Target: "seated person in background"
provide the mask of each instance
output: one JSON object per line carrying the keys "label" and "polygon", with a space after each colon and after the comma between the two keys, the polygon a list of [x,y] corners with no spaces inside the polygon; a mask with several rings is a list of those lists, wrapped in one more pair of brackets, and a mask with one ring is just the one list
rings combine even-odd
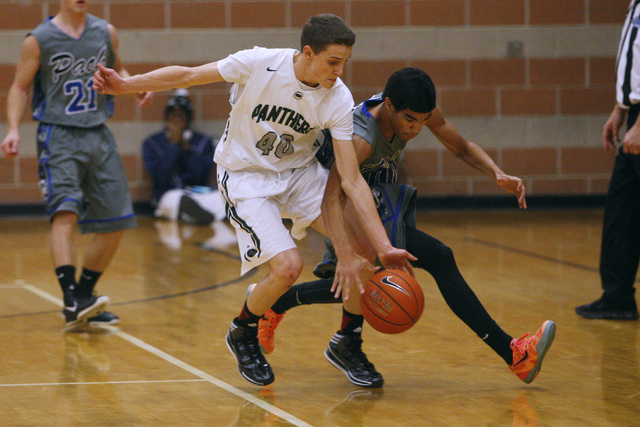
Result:
{"label": "seated person in background", "polygon": [[178,89],[168,101],[165,108],[165,127],[162,131],[152,134],[143,142],[142,153],[145,167],[152,180],[153,192],[150,202],[156,209],[155,215],[173,220],[180,219],[186,222],[198,224],[209,224],[215,219],[225,218],[224,203],[218,191],[209,187],[214,169],[213,154],[217,141],[211,137],[193,130],[190,126],[193,114],[192,105],[186,89]]}

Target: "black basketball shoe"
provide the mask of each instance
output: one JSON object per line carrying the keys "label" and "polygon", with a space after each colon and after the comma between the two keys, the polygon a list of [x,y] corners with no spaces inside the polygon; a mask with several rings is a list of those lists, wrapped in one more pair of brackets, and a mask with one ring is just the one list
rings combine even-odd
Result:
{"label": "black basketball shoe", "polygon": [[242,326],[236,325],[233,320],[226,338],[227,346],[238,362],[238,368],[241,376],[251,383],[262,386],[268,385],[274,381],[274,375],[270,366],[261,352],[257,335],[257,330],[251,330]]}
{"label": "black basketball shoe", "polygon": [[65,306],[62,312],[65,318],[66,324],[68,326],[73,326],[84,322],[89,318],[101,314],[109,303],[109,298],[106,296],[91,296],[85,299],[73,298],[72,300],[72,304],[65,303]]}
{"label": "black basketball shoe", "polygon": [[104,311],[104,312],[96,316],[91,317],[87,319],[89,326],[94,327],[99,327],[103,326],[116,325],[120,323],[120,318],[116,315],[108,311]]}
{"label": "black basketball shoe", "polygon": [[595,319],[620,320],[637,320],[639,316],[635,300],[632,295],[630,299],[620,302],[613,303],[603,297],[589,304],[582,305],[575,308],[576,313],[584,318]]}
{"label": "black basketball shoe", "polygon": [[376,371],[374,365],[370,363],[367,357],[362,350],[362,339],[360,335],[352,336],[336,333],[332,338],[325,352],[325,356],[328,361],[338,369],[345,373],[348,379],[354,384],[362,387],[371,388],[377,388],[382,387],[384,381],[382,375]]}

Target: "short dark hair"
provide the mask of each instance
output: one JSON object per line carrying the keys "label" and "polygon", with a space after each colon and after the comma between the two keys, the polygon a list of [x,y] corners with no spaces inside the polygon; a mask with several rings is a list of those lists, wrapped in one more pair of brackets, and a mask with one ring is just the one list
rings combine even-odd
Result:
{"label": "short dark hair", "polygon": [[301,49],[308,45],[315,54],[322,52],[329,45],[334,44],[343,45],[350,47],[354,45],[355,41],[355,34],[346,24],[341,17],[331,14],[320,14],[312,17],[306,22],[302,30],[301,39]]}
{"label": "short dark hair", "polygon": [[386,86],[382,95],[383,99],[388,97],[394,108],[398,111],[409,109],[417,113],[427,113],[433,110],[436,106],[436,92],[435,87],[430,77],[422,70],[418,68],[407,67],[394,72],[388,79]]}
{"label": "short dark hair", "polygon": [[190,100],[188,96],[182,95],[173,95],[167,102],[165,109],[165,120],[167,120],[171,112],[178,110],[184,113],[186,117],[187,125],[189,125],[192,119],[193,111],[192,105]]}

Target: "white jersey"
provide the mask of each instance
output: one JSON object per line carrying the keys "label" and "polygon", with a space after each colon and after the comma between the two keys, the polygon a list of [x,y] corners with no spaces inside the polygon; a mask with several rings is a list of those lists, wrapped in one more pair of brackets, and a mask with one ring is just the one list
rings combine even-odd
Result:
{"label": "white jersey", "polygon": [[214,158],[216,163],[231,171],[255,171],[266,170],[280,172],[305,166],[312,161],[319,146],[315,141],[322,129],[329,128],[334,139],[351,140],[353,128],[352,110],[354,103],[351,93],[339,78],[330,90],[320,86],[313,88],[306,86],[296,78],[294,71],[294,49],[270,49],[256,47],[230,55],[217,63],[219,71],[224,80],[234,83],[229,97],[232,108],[224,133],[218,144]]}

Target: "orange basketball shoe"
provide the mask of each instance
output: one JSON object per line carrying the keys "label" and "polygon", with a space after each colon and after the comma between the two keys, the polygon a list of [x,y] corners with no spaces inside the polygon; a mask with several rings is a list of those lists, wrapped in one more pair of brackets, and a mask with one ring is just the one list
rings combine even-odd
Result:
{"label": "orange basketball shoe", "polygon": [[528,384],[534,380],[540,371],[542,362],[555,337],[556,326],[553,321],[547,320],[542,325],[532,337],[526,338],[529,334],[528,332],[519,339],[513,339],[510,346],[513,352],[513,361],[509,368],[523,381]]}
{"label": "orange basketball shoe", "polygon": [[273,352],[275,346],[274,339],[275,330],[283,318],[286,313],[279,314],[270,309],[259,319],[258,328],[258,337],[260,345],[265,353],[269,354]]}

